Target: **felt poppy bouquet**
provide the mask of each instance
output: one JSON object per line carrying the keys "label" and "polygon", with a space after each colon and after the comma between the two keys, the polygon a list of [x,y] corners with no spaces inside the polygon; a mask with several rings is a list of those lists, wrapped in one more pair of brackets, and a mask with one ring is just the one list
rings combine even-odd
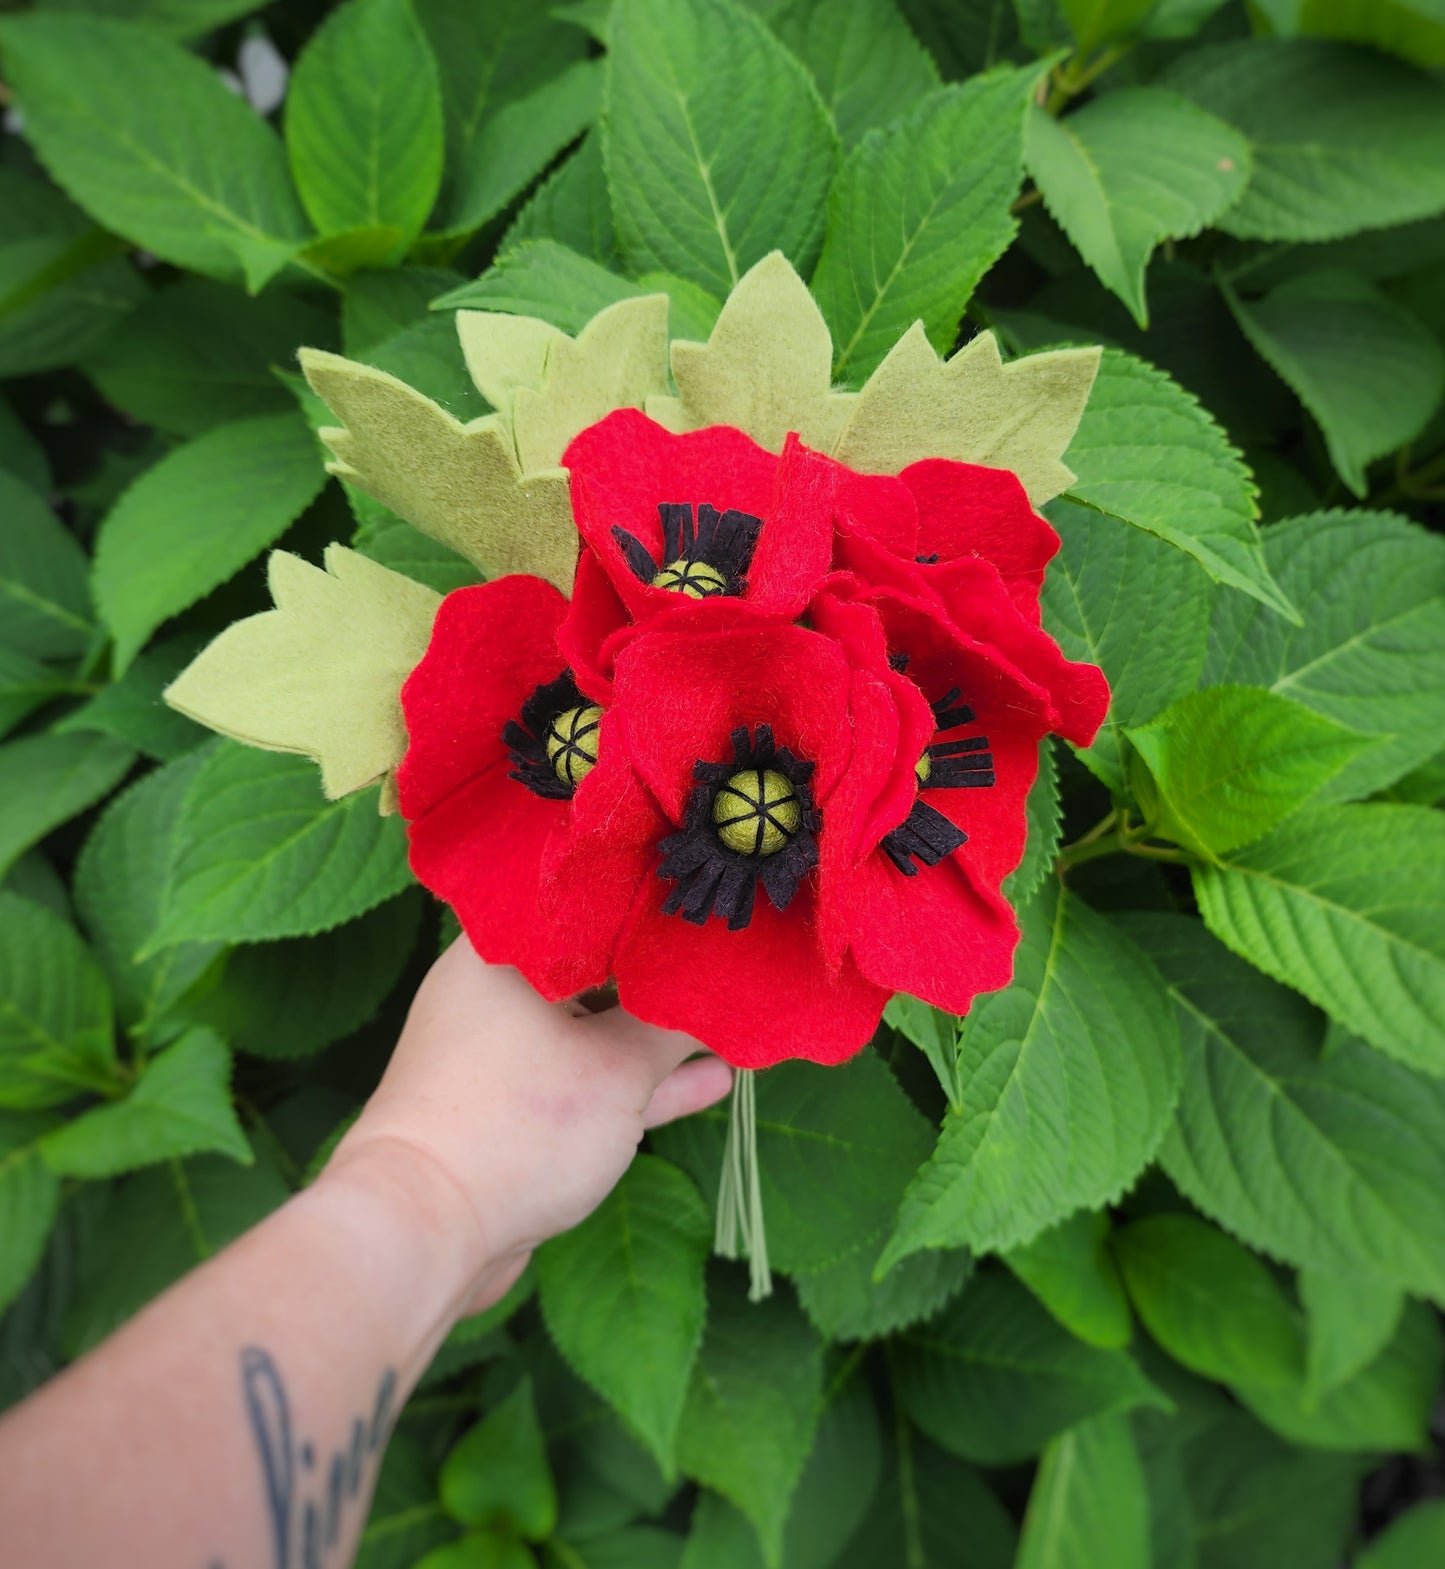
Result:
{"label": "felt poppy bouquet", "polygon": [[798,1057],[838,1064],[868,1042],[891,995],[905,991],[955,1014],[1010,979],[1018,929],[1000,885],[1025,850],[1025,801],[1048,733],[1087,745],[1104,718],[1109,693],[1100,670],[1067,661],[1040,625],[1040,586],[1059,539],[1035,509],[1071,479],[1061,460],[1094,379],[1096,351],[1063,350],[1004,365],[989,333],[943,362],[915,326],[857,393],[832,389],[830,335],[803,281],[774,253],[739,281],[706,343],[668,342],[666,295],[625,299],[600,312],[575,339],[531,317],[459,311],[458,330],[470,372],[496,412],[466,425],[388,374],[325,353],[301,351],[308,381],[345,427],[322,429],[337,474],[474,562],[487,580],[444,597],[341,546],[318,569],[278,551],[269,568],[276,609],[228,628],[166,693],[173,706],[243,742],[311,753],[332,796],[383,778],[383,801],[406,818],[417,878],[452,907],[483,958],[516,966],[551,1000],[615,982],[621,1004],[641,1019],[692,1033],[741,1070]]}

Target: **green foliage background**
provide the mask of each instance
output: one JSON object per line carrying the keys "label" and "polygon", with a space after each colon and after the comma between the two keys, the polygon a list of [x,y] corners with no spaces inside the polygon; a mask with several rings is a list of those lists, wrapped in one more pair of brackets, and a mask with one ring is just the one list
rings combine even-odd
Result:
{"label": "green foliage background", "polygon": [[[856,386],[915,318],[942,352],[986,324],[1011,351],[1097,340],[1110,350],[1070,460],[1079,482],[1048,511],[1064,542],[1046,589],[1046,622],[1068,652],[1108,671],[1116,703],[1094,747],[1052,752],[1031,802],[1017,981],[958,1021],[900,997],[872,1050],[839,1071],[786,1064],[759,1081],[760,1148],[777,1295],[749,1307],[737,1268],[708,1261],[724,1114],[663,1130],[591,1221],[548,1246],[508,1301],[456,1330],[402,1418],[361,1551],[365,1568],[769,1569],[1320,1569],[1445,1563],[1445,1505],[1401,1506],[1442,1489],[1432,1450],[1445,1270],[1445,545],[1431,527],[1445,493],[1445,10],[1425,0],[583,0],[549,9],[533,0],[54,0],[0,17],[0,63],[12,117],[0,151],[0,1308],[0,1401],[14,1402],[305,1182],[377,1078],[411,991],[449,926],[409,882],[402,826],[364,798],[326,804],[309,762],[220,743],[159,704],[158,692],[211,632],[265,602],[260,557],[275,542],[310,556],[336,538],[444,590],[469,581],[465,563],[325,475],[294,348],[330,346],[400,374],[463,417],[486,411],[464,373],[450,314],[461,303],[538,314],[571,331],[615,298],[665,288],[675,337],[704,337],[731,282],[775,246],[809,278],[838,343],[837,381]],[[247,102],[267,37],[293,66],[285,107]]]}

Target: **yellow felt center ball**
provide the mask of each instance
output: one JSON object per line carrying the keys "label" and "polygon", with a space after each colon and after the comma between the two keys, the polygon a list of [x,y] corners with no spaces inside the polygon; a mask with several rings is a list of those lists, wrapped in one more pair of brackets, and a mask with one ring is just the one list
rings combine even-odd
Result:
{"label": "yellow felt center ball", "polygon": [[926,750],[918,760],[915,766],[917,781],[920,788],[927,784],[931,775],[931,757]]}
{"label": "yellow felt center ball", "polygon": [[560,781],[574,787],[580,783],[596,764],[598,755],[598,732],[603,710],[594,704],[568,709],[556,716],[548,727],[544,739],[546,755]]}
{"label": "yellow felt center ball", "polygon": [[727,581],[724,575],[705,561],[679,560],[663,567],[652,579],[652,586],[680,593],[687,597],[696,598],[713,597],[727,593]]}
{"label": "yellow felt center ball", "polygon": [[728,848],[740,854],[767,857],[782,849],[799,829],[802,821],[802,805],[793,783],[778,770],[753,768],[734,773],[718,790],[713,803],[713,818],[719,840]]}

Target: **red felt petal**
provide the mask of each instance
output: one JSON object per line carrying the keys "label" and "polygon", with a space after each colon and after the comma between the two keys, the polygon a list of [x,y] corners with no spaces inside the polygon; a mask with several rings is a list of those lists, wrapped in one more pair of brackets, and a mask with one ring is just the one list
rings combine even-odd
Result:
{"label": "red felt petal", "polygon": [[409,825],[411,866],[421,883],[453,908],[474,948],[486,962],[516,966],[543,995],[553,1000],[568,994],[553,987],[552,974],[560,955],[553,921],[541,910],[539,896],[540,866],[549,836],[566,821],[569,803],[543,798],[508,776],[505,763],[498,763],[449,794]]}
{"label": "red felt petal", "polygon": [[828,570],[832,550],[838,476],[847,472],[826,458],[802,446],[795,435],[789,436],[778,464],[775,491],[768,508],[747,577],[746,598],[760,609],[791,618],[800,614]]}
{"label": "red felt petal", "polygon": [[888,991],[903,991],[954,1014],[965,1014],[976,995],[1009,985],[1019,932],[1006,901],[978,890],[952,856],[933,867],[920,867],[914,877],[905,876],[879,851],[857,866],[838,896],[835,916],[848,930],[850,952],[866,978]]}
{"label": "red felt petal", "polygon": [[1038,732],[1010,727],[1009,717],[986,704],[976,705],[977,723],[938,738],[946,741],[954,736],[983,735],[989,739],[996,783],[985,788],[924,788],[920,799],[946,816],[968,836],[966,843],[951,856],[982,893],[996,892],[1003,878],[1015,869],[1022,858],[1027,835],[1026,798],[1038,772]]}
{"label": "red felt petal", "polygon": [[748,927],[732,932],[716,917],[700,928],[660,911],[665,885],[659,882],[654,892],[645,887],[621,940],[617,961],[618,998],[625,1009],[645,1021],[692,1034],[737,1068],[758,1069],[792,1057],[836,1065],[862,1049],[874,1032],[890,992],[866,980],[848,958],[837,971],[826,965],[816,938],[810,895],[805,889],[781,915],[760,897]]}
{"label": "red felt petal", "polygon": [[558,633],[559,652],[572,672],[581,691],[596,702],[607,703],[611,697],[612,664],[609,640],[631,625],[628,612],[595,552],[585,546],[579,557],[573,595]]}
{"label": "red felt petal", "polygon": [[839,531],[866,539],[910,563],[922,547],[918,544],[920,525],[918,507],[911,491],[898,476],[862,474],[840,467],[838,486]]}
{"label": "red felt petal", "polygon": [[536,577],[513,575],[451,593],[441,602],[425,656],[402,687],[401,699],[410,742],[398,775],[401,812],[409,820],[423,815],[454,791],[507,757],[501,733],[507,721],[518,719],[524,702],[538,686],[556,679],[565,667],[556,638],[568,602],[554,586]]}
{"label": "red felt petal", "polygon": [[817,803],[825,803],[848,762],[852,748],[847,705],[852,674],[841,648],[814,631],[755,615],[721,630],[700,629],[717,618],[706,613],[716,601],[701,604],[686,624],[680,617],[669,626],[688,625],[698,630],[662,630],[657,622],[629,643],[617,657],[614,691],[626,749],[635,769],[673,823],[681,823],[694,783],[693,766],[698,761],[728,761],[733,755],[729,737],[735,728],[771,724],[775,741],[816,764],[811,786]]}

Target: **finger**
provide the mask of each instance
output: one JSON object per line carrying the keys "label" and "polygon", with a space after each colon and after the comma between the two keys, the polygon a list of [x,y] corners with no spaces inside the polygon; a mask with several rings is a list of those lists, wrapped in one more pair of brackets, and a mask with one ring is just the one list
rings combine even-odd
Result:
{"label": "finger", "polygon": [[575,1028],[624,1053],[635,1057],[646,1066],[655,1087],[688,1058],[704,1050],[702,1043],[684,1032],[667,1030],[639,1021],[618,1006],[603,1013],[577,1020]]}
{"label": "finger", "polygon": [[670,1073],[655,1090],[644,1116],[644,1126],[651,1128],[697,1112],[719,1101],[729,1093],[733,1080],[732,1069],[718,1057],[708,1055],[687,1061]]}

